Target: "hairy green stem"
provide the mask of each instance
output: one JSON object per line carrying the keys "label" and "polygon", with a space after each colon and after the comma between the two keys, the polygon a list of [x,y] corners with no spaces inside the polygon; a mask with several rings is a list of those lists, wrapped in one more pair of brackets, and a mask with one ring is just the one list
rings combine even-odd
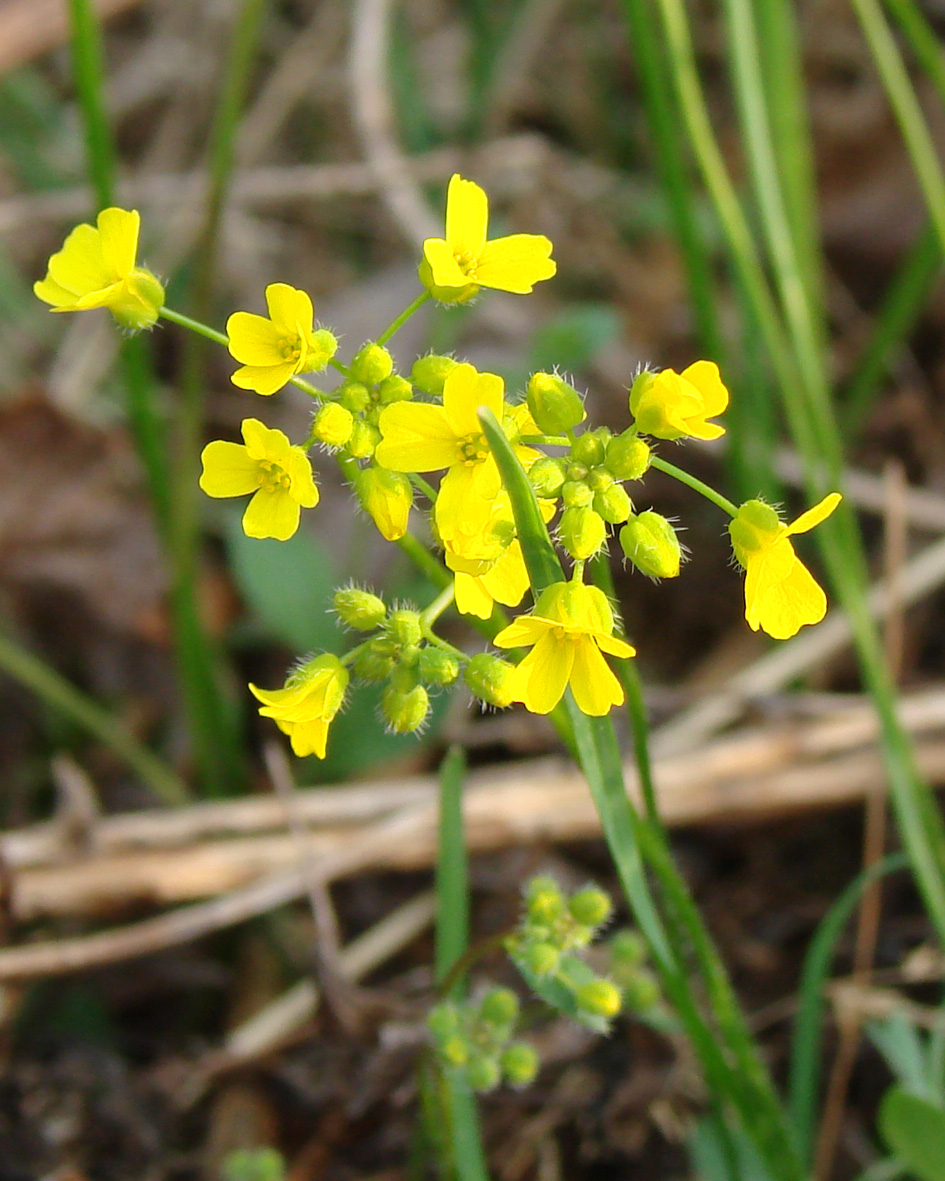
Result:
{"label": "hairy green stem", "polygon": [[737,506],[732,502],[705,483],[679,467],[653,454],[651,458],[651,466],[671,476],[700,494],[718,507],[730,517],[736,517],[738,510]]}
{"label": "hairy green stem", "polygon": [[386,344],[411,316],[432,297],[427,289],[420,293],[387,327],[377,338],[376,343],[380,345]]}

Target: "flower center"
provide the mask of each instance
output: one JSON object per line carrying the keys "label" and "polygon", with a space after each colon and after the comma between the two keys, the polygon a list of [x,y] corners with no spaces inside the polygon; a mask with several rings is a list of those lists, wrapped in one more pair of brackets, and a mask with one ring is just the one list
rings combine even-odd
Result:
{"label": "flower center", "polygon": [[478,262],[478,258],[470,251],[465,251],[454,254],[454,257],[463,274],[475,281]]}
{"label": "flower center", "polygon": [[484,435],[480,433],[472,433],[460,439],[458,445],[462,463],[468,466],[472,466],[483,462],[489,456],[489,447]]}
{"label": "flower center", "polygon": [[268,460],[261,460],[258,466],[258,474],[259,486],[262,490],[272,493],[280,491],[289,491],[291,487],[291,480],[288,474],[277,464]]}
{"label": "flower center", "polygon": [[294,362],[298,361],[301,355],[301,341],[299,337],[283,337],[279,339],[277,347],[284,361],[289,361]]}

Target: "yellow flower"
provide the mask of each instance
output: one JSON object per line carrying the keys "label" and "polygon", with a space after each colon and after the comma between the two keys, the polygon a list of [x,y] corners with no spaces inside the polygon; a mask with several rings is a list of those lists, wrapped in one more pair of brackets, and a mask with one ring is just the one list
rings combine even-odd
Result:
{"label": "yellow flower", "polygon": [[275,690],[263,690],[250,683],[249,689],[262,704],[259,715],[274,719],[280,730],[290,738],[293,751],[299,758],[314,754],[321,758],[325,757],[329,725],[342,706],[349,678],[348,672],[334,654],[324,654],[309,661],[290,674],[283,689]]}
{"label": "yellow flower", "polygon": [[310,297],[304,292],[282,283],[268,285],[265,292],[269,318],[242,311],[232,314],[227,321],[228,348],[231,354],[242,365],[230,379],[239,387],[265,395],[272,395],[300,372],[323,370],[336,352],[337,342],[333,334],[324,329],[314,330],[314,312]]}
{"label": "yellow flower", "polygon": [[625,699],[623,691],[616,677],[605,661],[602,652],[621,657],[632,657],[636,651],[631,645],[613,636],[613,615],[607,599],[599,589],[576,582],[561,582],[549,586],[539,597],[532,614],[518,618],[495,637],[494,643],[500,647],[533,646],[532,650],[516,668],[513,678],[513,700],[522,701],[532,713],[546,714],[556,706],[569,683],[579,709],[590,716],[602,716]]}
{"label": "yellow flower", "polygon": [[148,328],[155,323],[164,301],[164,288],[150,271],[135,265],[140,222],[139,212],[112,207],[99,212],[96,226],[85,223],[79,225],[68,235],[62,248],[50,258],[46,278],[35,283],[33,289],[38,298],[50,304],[56,313],[107,307],[122,326],[132,329]]}
{"label": "yellow flower", "polygon": [[[383,408],[378,423],[382,438],[374,457],[381,467],[400,472],[425,472],[449,468],[441,482],[434,510],[435,526],[443,543],[462,553],[475,543],[487,524],[502,481],[476,414],[479,407],[487,406],[501,423],[504,417],[503,382],[499,376],[478,372],[470,363],[456,364],[445,379],[442,406],[412,401],[394,403]],[[516,445],[515,451],[526,468],[537,458],[538,452]],[[517,433],[520,415],[510,414],[509,429]]]}
{"label": "yellow flower", "polygon": [[430,288],[435,297],[446,302],[458,302],[470,298],[481,286],[521,294],[532,292],[534,283],[553,277],[557,264],[550,258],[552,243],[544,235],[518,234],[488,241],[488,197],[479,186],[454,174],[449,183],[447,200],[445,238],[429,238],[423,244],[424,260],[420,273],[421,281]]}
{"label": "yellow flower", "polygon": [[698,361],[679,374],[669,368],[656,373],[643,370],[635,380],[630,395],[630,410],[641,433],[665,440],[674,440],[686,436],[704,440],[715,439],[724,434],[724,428],[706,420],[722,413],[728,406],[729,394],[721,379],[718,367],[714,362]]}
{"label": "yellow flower", "polygon": [[361,470],[358,479],[358,487],[363,505],[385,540],[396,541],[407,533],[409,514],[413,498],[412,486],[407,478],[400,473],[389,471],[373,464]]}
{"label": "yellow flower", "polygon": [[241,428],[245,445],[222,441],[210,442],[202,452],[203,471],[198,484],[207,495],[217,498],[254,494],[243,516],[243,528],[248,537],[288,540],[298,529],[301,507],[310,508],[317,504],[319,497],[308,458],[301,447],[291,445],[285,434],[251,418],[243,421]]}
{"label": "yellow flower", "polygon": [[830,515],[841,500],[840,493],[832,493],[789,525],[783,524],[772,507],[759,500],[752,500],[741,505],[729,528],[736,559],[746,571],[745,589],[746,619],[752,630],[761,629],[775,639],[786,639],[796,634],[803,625],[821,622],[826,612],[826,595],[796,554],[789,537],[810,530]]}

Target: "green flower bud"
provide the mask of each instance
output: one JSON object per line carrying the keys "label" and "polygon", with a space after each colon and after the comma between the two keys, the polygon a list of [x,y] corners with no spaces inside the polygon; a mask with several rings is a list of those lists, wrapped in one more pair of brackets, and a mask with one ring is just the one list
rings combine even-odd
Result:
{"label": "green flower bud", "polygon": [[306,371],[322,371],[334,356],[338,347],[338,342],[333,333],[326,329],[318,329],[313,332],[305,362]]}
{"label": "green flower bud", "polygon": [[646,961],[648,954],[646,943],[640,934],[633,930],[623,930],[616,933],[610,943],[611,954],[615,965],[622,967],[637,967]]}
{"label": "green flower bud", "polygon": [[596,887],[588,886],[574,893],[568,901],[568,909],[572,917],[579,923],[592,928],[598,927],[607,922],[611,915],[613,907],[611,899],[606,892]]}
{"label": "green flower bud", "polygon": [[538,497],[548,499],[557,497],[561,490],[565,480],[565,465],[560,459],[549,457],[543,457],[535,462],[528,471],[529,480]]}
{"label": "green flower bud", "polygon": [[452,1037],[459,1031],[460,1025],[459,1014],[455,1005],[451,1002],[444,1002],[434,1006],[427,1015],[427,1026],[433,1036],[438,1042]]}
{"label": "green flower bud", "polygon": [[424,723],[429,712],[429,698],[425,688],[418,684],[408,691],[390,684],[384,692],[381,703],[381,710],[390,730],[395,733],[404,734],[416,732]]}
{"label": "green flower bud", "polygon": [[380,636],[371,641],[355,655],[352,668],[360,680],[372,683],[385,681],[397,664],[397,655],[391,643],[386,637]]}
{"label": "green flower bud", "polygon": [[375,426],[362,420],[355,420],[347,446],[348,451],[356,458],[370,458],[381,440],[380,430]]}
{"label": "green flower bud", "polygon": [[595,493],[592,504],[595,511],[609,524],[619,524],[627,520],[632,511],[632,502],[625,490],[620,484],[614,483],[608,487]]}
{"label": "green flower bud", "polygon": [[350,372],[352,380],[371,386],[380,383],[392,373],[393,361],[391,354],[385,347],[369,341],[356,353],[350,364]]}
{"label": "green flower bud", "polygon": [[419,645],[422,639],[422,632],[419,613],[415,611],[406,609],[391,610],[386,627],[386,631],[392,642],[399,647],[404,647],[412,645]]}
{"label": "green flower bud", "polygon": [[631,429],[611,439],[607,446],[605,460],[606,466],[618,480],[635,480],[641,478],[650,466],[652,455],[650,446]]}
{"label": "green flower bud", "polygon": [[343,405],[333,402],[325,402],[316,413],[313,420],[312,432],[319,441],[329,446],[342,447],[348,442],[351,436],[354,424],[352,413]]}
{"label": "green flower bud", "polygon": [[157,322],[159,310],[165,303],[165,292],[163,286],[154,274],[145,268],[135,267],[120,289],[122,294],[107,303],[108,308],[121,326],[132,331],[149,328]]}
{"label": "green flower bud", "polygon": [[775,509],[761,500],[755,499],[746,502],[739,507],[736,517],[730,522],[728,527],[736,558],[742,566],[747,568],[749,556],[758,553],[784,527]]}
{"label": "green flower bud", "polygon": [[575,999],[579,1008],[591,1015],[612,1019],[620,1011],[622,1004],[621,992],[611,981],[600,978],[581,984],[575,991]]}
{"label": "green flower bud", "polygon": [[418,671],[421,681],[432,686],[441,687],[454,683],[459,676],[460,666],[458,659],[450,653],[436,646],[428,645],[421,649],[419,657]]}
{"label": "green flower bud", "polygon": [[478,653],[469,660],[464,671],[464,682],[473,694],[487,704],[503,709],[512,703],[512,680],[514,672],[514,666],[487,653]]}
{"label": "green flower bud", "polygon": [[661,994],[659,984],[653,973],[645,970],[638,970],[623,982],[623,996],[625,1007],[631,1010],[644,1011],[651,1009],[659,1002]]}
{"label": "green flower bud", "polygon": [[561,488],[562,501],[566,508],[581,508],[590,506],[594,497],[593,492],[583,480],[567,480]]}
{"label": "green flower bud", "polygon": [[386,606],[380,596],[353,586],[338,589],[334,594],[333,603],[335,611],[346,626],[365,631],[373,630],[381,625],[386,616]]}
{"label": "green flower bud", "polygon": [[469,1047],[465,1038],[459,1033],[440,1042],[437,1047],[440,1055],[448,1065],[455,1067],[463,1066],[467,1063],[469,1055]]}
{"label": "green flower bud", "polygon": [[343,382],[335,392],[338,402],[353,414],[363,413],[371,403],[371,395],[367,386],[362,383],[351,380]]}
{"label": "green flower bud", "polygon": [[500,1057],[500,1069],[507,1080],[512,1086],[521,1087],[530,1085],[537,1075],[540,1064],[540,1059],[535,1049],[529,1044],[522,1042],[515,1042],[505,1048]]}
{"label": "green flower bud", "polygon": [[[606,444],[601,430],[595,430],[583,434],[574,441],[571,448],[571,455],[572,461],[590,468],[601,464],[604,458]],[[607,434],[609,438],[609,430]]]}
{"label": "green flower bud", "polygon": [[589,470],[586,482],[593,492],[596,493],[605,491],[614,485],[615,479],[612,473],[604,466],[596,466]]}
{"label": "green flower bud", "polygon": [[620,532],[619,539],[625,555],[638,570],[652,578],[669,578],[678,576],[681,562],[681,547],[672,525],[666,518],[652,511],[646,511],[630,519]]}
{"label": "green flower bud", "polygon": [[418,277],[422,285],[428,289],[435,300],[449,306],[465,303],[476,296],[479,291],[479,285],[471,283],[461,287],[444,287],[436,285],[433,280],[432,269],[424,257],[418,267]]}
{"label": "green flower bud", "polygon": [[564,915],[566,907],[564,896],[557,882],[549,876],[541,875],[532,879],[526,887],[525,902],[528,919],[534,923],[553,924]]}
{"label": "green flower bud", "polygon": [[406,475],[372,465],[362,470],[358,477],[358,490],[364,507],[373,520],[381,535],[388,541],[396,541],[406,533],[410,508],[412,504],[413,492],[409,479]]}
{"label": "green flower bud", "polygon": [[561,951],[552,944],[545,942],[530,944],[525,950],[523,958],[528,969],[535,975],[540,977],[549,975],[557,969],[561,958]]}
{"label": "green flower bud", "polygon": [[466,1078],[470,1087],[479,1094],[493,1090],[501,1080],[501,1072],[498,1060],[494,1057],[485,1055],[477,1055],[470,1058],[466,1065]]}
{"label": "green flower bud", "polygon": [[606,537],[606,530],[603,518],[591,508],[585,507],[567,508],[562,515],[559,527],[559,533],[562,543],[573,558],[586,559],[591,557],[601,549]]}
{"label": "green flower bud", "polygon": [[518,997],[515,992],[507,988],[496,988],[489,991],[484,997],[480,1006],[480,1016],[481,1020],[495,1026],[507,1027],[513,1024],[519,1013],[520,1006]]}
{"label": "green flower bud", "polygon": [[413,388],[410,382],[401,376],[392,374],[384,379],[380,384],[378,390],[378,400],[383,406],[395,402],[413,399]]}
{"label": "green flower bud", "polygon": [[422,392],[430,396],[438,396],[442,395],[445,379],[457,363],[452,357],[435,354],[429,354],[417,359],[412,367],[411,378],[414,385]]}
{"label": "green flower bud", "polygon": [[527,387],[527,404],[533,419],[540,429],[547,434],[559,435],[574,427],[587,417],[581,398],[575,389],[556,375],[544,372],[532,374]]}

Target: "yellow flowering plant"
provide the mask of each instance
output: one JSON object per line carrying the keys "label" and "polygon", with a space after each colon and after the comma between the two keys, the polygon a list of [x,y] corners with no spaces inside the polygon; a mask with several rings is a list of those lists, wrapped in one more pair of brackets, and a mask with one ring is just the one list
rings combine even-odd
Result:
{"label": "yellow flowering plant", "polygon": [[[747,625],[782,640],[824,617],[827,598],[794,551],[792,539],[829,517],[841,498],[834,492],[788,525],[759,499],[738,505],[657,451],[662,442],[718,439],[730,397],[715,363],[699,360],[680,372],[643,370],[630,385],[623,430],[593,424],[581,392],[557,371],[533,373],[521,391],[507,390],[502,378],[457,358],[428,353],[400,372],[387,343],[427,298],[460,303],[484,287],[524,294],[556,273],[550,240],[537,233],[489,239],[487,194],[475,183],[455,175],[449,183],[444,237],[425,240],[419,274],[424,289],[392,323],[342,361],[334,333],[316,325],[309,295],[282,282],[265,288],[268,317],[241,311],[230,316],[225,335],[167,308],[158,280],[136,265],[138,213],[111,208],[71,234],[35,291],[58,311],[108,307],[126,328],[145,328],[160,317],[217,341],[239,362],[234,384],[267,396],[292,383],[312,398],[311,428],[298,443],[253,417],[242,421],[242,441],[212,440],[203,449],[199,485],[210,498],[250,497],[242,522],[248,537],[288,540],[320,498],[309,453],[317,446],[330,455],[382,538],[400,546],[435,587],[425,606],[389,602],[365,587],[341,586],[332,600],[339,622],[356,637],[343,653],[306,655],[279,689],[249,687],[265,716],[289,737],[295,755],[326,757],[332,725],[352,684],[378,685],[382,720],[395,733],[417,733],[429,719],[432,696],[460,682],[485,706],[503,709],[520,702],[531,713],[551,716],[587,776],[627,899],[644,934],[668,1001],[713,1078],[734,1078],[728,1097],[758,1153],[784,1160],[794,1151],[751,1038],[709,939],[690,904],[665,842],[645,761],[645,714],[632,660],[637,650],[623,633],[611,595],[606,558],[611,551],[651,579],[680,577],[684,552],[673,523],[645,503],[642,481],[655,468],[709,500],[727,518],[736,559],[744,570]],[[639,814],[627,793],[610,710],[627,701],[636,737],[647,812]],[[492,640],[496,651],[471,652],[440,635],[439,618],[452,608]],[[693,950],[713,1019],[705,1018],[674,944],[680,931]],[[584,981],[587,997],[612,1016],[620,990],[597,978]],[[333,389],[315,388],[304,375],[330,367],[341,376]],[[664,911],[654,904],[643,862],[672,904]],[[715,1029],[730,1038],[723,1055]],[[510,620],[503,607],[521,609]]]}

